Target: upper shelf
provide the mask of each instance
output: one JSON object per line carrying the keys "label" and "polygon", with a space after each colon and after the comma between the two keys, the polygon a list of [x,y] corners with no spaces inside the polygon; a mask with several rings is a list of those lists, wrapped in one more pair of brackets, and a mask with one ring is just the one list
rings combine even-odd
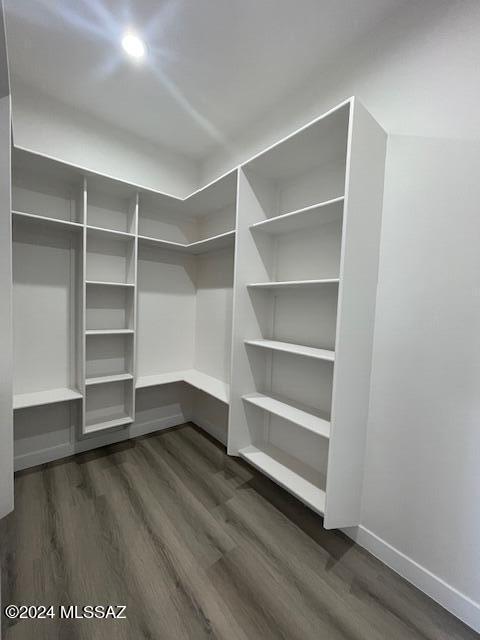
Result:
{"label": "upper shelf", "polygon": [[80,223],[49,217],[42,216],[35,214],[27,213],[14,210],[12,213],[13,220],[20,220],[38,223],[61,229],[78,230],[82,229],[83,225]]}
{"label": "upper shelf", "polygon": [[343,213],[344,195],[339,197],[320,203],[309,206],[261,221],[250,226],[250,229],[254,231],[260,231],[274,235],[297,231],[301,229],[310,228],[322,223],[331,221]]}
{"label": "upper shelf", "polygon": [[296,355],[304,356],[327,361],[333,362],[335,358],[335,352],[330,350],[323,349],[296,344],[272,340],[262,339],[255,340],[245,340],[245,344],[257,347],[284,352]]}
{"label": "upper shelf", "polygon": [[247,284],[247,288],[258,289],[274,290],[283,289],[313,288],[321,285],[339,285],[339,278],[330,278],[328,279],[308,280],[286,281],[276,281],[256,283]]}
{"label": "upper shelf", "polygon": [[57,388],[43,391],[18,394],[14,394],[13,405],[13,409],[18,409],[57,403],[79,399],[83,397],[79,391],[69,388]]}
{"label": "upper shelf", "polygon": [[235,237],[235,231],[234,230],[205,239],[186,244],[175,242],[144,236],[139,236],[139,243],[150,245],[160,248],[182,252],[184,253],[199,254],[227,247],[233,245]]}

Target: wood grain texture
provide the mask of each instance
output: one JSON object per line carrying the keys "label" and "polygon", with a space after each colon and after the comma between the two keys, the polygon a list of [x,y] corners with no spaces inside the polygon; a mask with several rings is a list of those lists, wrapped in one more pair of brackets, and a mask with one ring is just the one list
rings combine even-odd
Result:
{"label": "wood grain texture", "polygon": [[461,640],[479,637],[451,615],[338,532],[323,530],[321,519],[287,493],[241,461],[228,457],[221,446],[190,424],[18,473],[15,483],[16,510],[5,519],[2,534],[3,604],[126,604],[127,620],[2,621],[5,640],[142,640],[197,640],[217,638],[224,640]]}

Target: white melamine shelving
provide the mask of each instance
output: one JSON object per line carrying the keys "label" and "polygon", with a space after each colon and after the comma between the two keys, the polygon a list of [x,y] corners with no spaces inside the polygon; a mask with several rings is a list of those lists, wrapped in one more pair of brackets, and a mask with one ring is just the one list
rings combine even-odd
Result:
{"label": "white melamine shelving", "polygon": [[239,455],[271,479],[292,493],[308,506],[321,515],[325,513],[325,501],[326,497],[325,490],[320,487],[324,483],[324,479],[320,473],[316,472],[300,461],[282,451],[269,443],[264,443],[255,445],[251,445],[239,450]]}
{"label": "white melamine shelving", "polygon": [[35,214],[16,211],[12,211],[12,214],[14,221],[23,221],[37,223],[51,226],[54,228],[62,228],[72,230],[78,230],[84,228],[82,224],[76,222],[43,216]]}
{"label": "white melamine shelving", "polygon": [[81,393],[75,389],[65,388],[57,388],[44,391],[33,392],[29,393],[14,394],[13,409],[19,409],[63,402],[80,399],[83,397]]}
{"label": "white melamine shelving", "polygon": [[245,344],[252,346],[270,350],[278,351],[295,355],[333,362],[335,359],[335,353],[334,351],[312,347],[273,340],[261,339],[256,340],[245,340]]}
{"label": "white melamine shelving", "polygon": [[104,281],[86,280],[85,283],[87,285],[101,286],[116,287],[123,287],[134,288],[135,285],[132,283],[130,283],[112,282]]}
{"label": "white melamine shelving", "polygon": [[138,389],[180,382],[184,382],[212,396],[225,403],[229,403],[229,393],[230,391],[228,383],[197,370],[189,370],[169,372],[155,375],[141,376],[137,379],[136,388]]}
{"label": "white melamine shelving", "polygon": [[274,414],[307,430],[328,439],[330,435],[330,421],[325,419],[314,413],[312,409],[298,405],[297,403],[292,403],[292,401],[270,395],[257,392],[243,396],[243,400],[248,403],[252,404],[272,414]]}
{"label": "white melamine shelving", "polygon": [[312,205],[277,216],[272,217],[250,225],[250,229],[254,231],[259,231],[274,235],[288,233],[317,226],[322,223],[328,222],[334,217],[343,211],[344,197],[340,196],[321,203]]}
{"label": "white melamine shelving", "polygon": [[[14,149],[12,194],[15,367],[15,409],[81,400],[75,404],[42,409],[30,427],[19,428],[21,466],[55,457],[53,430],[84,441],[82,448],[110,442],[190,418],[228,443],[228,454],[240,456],[322,515],[326,528],[356,526],[360,520],[382,203],[386,134],[353,97],[185,198],[157,192],[24,150]],[[49,391],[36,392],[39,378]]]}
{"label": "white melamine shelving", "polygon": [[124,373],[120,374],[117,374],[101,376],[86,378],[85,382],[86,386],[92,385],[105,384],[112,382],[122,381],[127,380],[133,380],[133,375],[128,373]]}
{"label": "white melamine shelving", "polygon": [[276,282],[270,282],[252,283],[247,285],[248,288],[255,289],[277,290],[280,289],[300,289],[313,288],[322,285],[339,285],[339,278],[328,278],[330,279],[306,280],[282,281]]}
{"label": "white melamine shelving", "polygon": [[182,243],[165,240],[144,236],[139,236],[139,242],[143,244],[154,246],[159,248],[193,254],[195,255],[217,250],[227,247],[232,246],[235,236],[235,231],[231,231],[201,240],[189,243]]}

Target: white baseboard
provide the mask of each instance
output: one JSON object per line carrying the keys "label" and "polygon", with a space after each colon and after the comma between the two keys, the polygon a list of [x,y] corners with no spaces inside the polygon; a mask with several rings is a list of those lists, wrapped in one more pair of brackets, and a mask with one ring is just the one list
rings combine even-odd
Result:
{"label": "white baseboard", "polygon": [[363,526],[343,530],[345,534],[381,561],[442,606],[477,632],[480,632],[480,605],[419,564]]}

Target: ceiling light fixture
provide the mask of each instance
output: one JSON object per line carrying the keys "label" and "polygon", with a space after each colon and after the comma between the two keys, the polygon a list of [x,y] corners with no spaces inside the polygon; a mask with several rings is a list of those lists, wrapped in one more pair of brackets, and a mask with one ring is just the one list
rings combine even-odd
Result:
{"label": "ceiling light fixture", "polygon": [[146,47],[144,43],[138,36],[131,32],[127,32],[122,39],[122,46],[126,53],[133,58],[140,59],[144,57],[146,51]]}

